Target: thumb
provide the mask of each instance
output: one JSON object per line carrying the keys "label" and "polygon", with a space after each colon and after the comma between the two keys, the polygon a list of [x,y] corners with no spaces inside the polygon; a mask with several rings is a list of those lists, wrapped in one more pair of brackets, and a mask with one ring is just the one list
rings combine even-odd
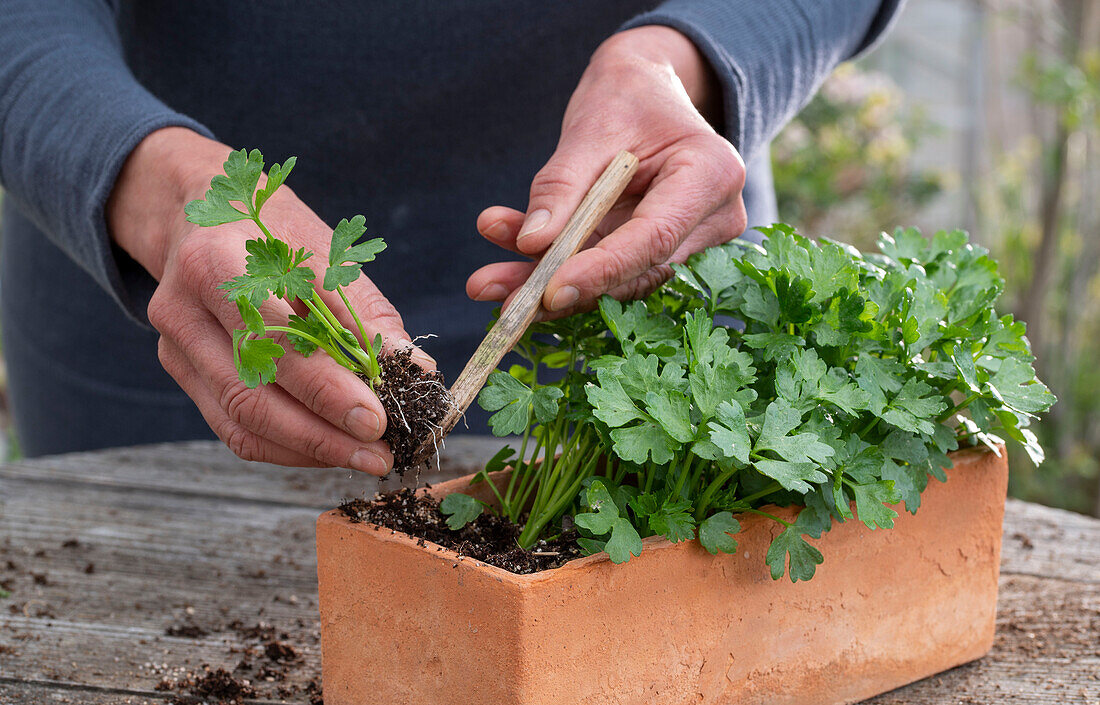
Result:
{"label": "thumb", "polygon": [[605,145],[560,144],[546,164],[535,176],[532,182],[526,215],[516,240],[516,247],[521,253],[534,256],[546,250],[561,231],[588,191],[618,151]]}

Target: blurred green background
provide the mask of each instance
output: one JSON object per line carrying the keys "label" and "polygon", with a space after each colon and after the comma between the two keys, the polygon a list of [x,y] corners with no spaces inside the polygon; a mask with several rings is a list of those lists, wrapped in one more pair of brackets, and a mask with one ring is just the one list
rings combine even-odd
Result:
{"label": "blurred green background", "polygon": [[1061,400],[1035,428],[1047,452],[1047,462],[1035,469],[1021,452],[1011,460],[1010,492],[1017,497],[1100,516],[1100,275],[1100,0],[1043,0],[1023,2],[996,0],[910,0],[895,30],[880,49],[860,62],[839,67],[810,105],[776,140],[773,153],[780,216],[814,236],[825,235],[871,249],[880,230],[912,224],[929,233],[962,226],[999,261],[1007,287],[999,309],[1027,322],[1038,373]]}
{"label": "blurred green background", "polygon": [[[808,235],[832,237],[868,249],[881,231],[914,224],[930,233],[942,228],[965,228],[999,260],[1007,283],[1001,309],[1027,322],[1039,373],[1061,400],[1035,428],[1048,452],[1044,465],[1034,469],[1022,452],[1012,459],[1011,494],[1022,498],[1100,516],[1100,275],[1100,0],[910,0],[893,33],[876,52],[857,63],[842,65],[803,112],[775,141],[773,153],[780,216]],[[0,427],[7,438],[6,376],[0,362]],[[4,453],[18,454],[15,444],[9,442]]]}

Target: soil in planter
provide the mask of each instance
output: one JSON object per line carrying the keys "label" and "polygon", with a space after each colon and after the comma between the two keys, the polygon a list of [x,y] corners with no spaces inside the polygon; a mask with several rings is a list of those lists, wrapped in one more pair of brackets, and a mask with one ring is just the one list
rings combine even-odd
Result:
{"label": "soil in planter", "polygon": [[439,501],[426,494],[418,495],[408,488],[377,495],[374,501],[357,499],[346,502],[338,509],[353,522],[372,523],[384,528],[402,532],[416,538],[453,550],[463,556],[496,566],[517,574],[527,574],[559,567],[568,561],[583,555],[577,543],[575,532],[567,531],[549,541],[541,540],[529,551],[519,547],[516,541],[523,528],[499,516],[486,512],[460,530],[454,531],[447,527],[444,516],[439,512]]}
{"label": "soil in planter", "polygon": [[442,374],[437,371],[427,372],[411,360],[411,349],[405,348],[380,359],[382,384],[375,391],[387,414],[387,428],[381,439],[389,444],[394,456],[394,468],[401,475],[412,466],[413,455],[422,441],[436,429],[453,402],[444,383]]}

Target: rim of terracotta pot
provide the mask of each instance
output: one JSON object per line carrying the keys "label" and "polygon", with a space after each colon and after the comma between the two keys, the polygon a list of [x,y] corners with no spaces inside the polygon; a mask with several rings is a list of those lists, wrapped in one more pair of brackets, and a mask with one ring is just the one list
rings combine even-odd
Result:
{"label": "rim of terracotta pot", "polygon": [[[368,522],[354,522],[337,508],[322,514],[320,520],[341,523],[359,531],[369,532],[381,541],[398,544],[415,549],[436,560],[452,564],[459,562],[469,564],[494,576],[499,580],[523,587],[530,586],[549,580],[557,580],[572,571],[593,569],[590,567],[606,563],[611,569],[620,569],[619,565],[613,564],[606,552],[575,558],[558,567],[527,574],[518,574],[467,556],[428,540],[415,537],[400,531]],[[645,557],[669,550],[695,550],[706,553],[697,540],[673,543],[663,536],[651,536],[642,539],[643,549],[641,556],[631,558],[631,562],[649,560]],[[734,515],[742,527],[740,533],[757,530],[760,526],[773,535],[779,533],[780,527],[770,518],[748,513]],[[440,488],[460,492],[470,487],[469,481],[477,472],[437,484],[418,488],[417,493],[435,494]],[[1006,452],[1003,443],[997,451],[984,446],[978,446],[956,450],[948,454],[954,464],[969,457],[995,453],[1001,458]],[[788,506],[766,505],[760,508],[785,520],[792,520],[800,507]],[[494,478],[511,473],[511,467],[491,474]],[[901,513],[906,511],[902,505],[892,505]],[[888,532],[895,529],[881,529]],[[824,539],[810,539],[814,542]],[[854,517],[848,521],[858,521]]]}

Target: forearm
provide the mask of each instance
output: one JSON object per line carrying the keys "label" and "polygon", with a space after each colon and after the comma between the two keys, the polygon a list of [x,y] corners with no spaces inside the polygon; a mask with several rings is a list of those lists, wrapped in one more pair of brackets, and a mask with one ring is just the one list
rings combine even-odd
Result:
{"label": "forearm", "polygon": [[201,198],[208,187],[211,175],[219,172],[230,151],[229,147],[186,128],[168,127],[153,132],[143,139],[128,157],[116,181],[106,208],[107,226],[113,241],[149,272],[156,279],[160,281],[171,244],[190,226],[185,220],[184,205],[192,199]]}
{"label": "forearm", "polygon": [[10,198],[56,245],[85,269],[137,319],[142,321],[152,281],[130,261],[116,261],[107,227],[106,204],[124,161],[147,134],[172,124],[203,132],[204,127],[164,105],[136,82],[125,62],[110,3],[100,0],[7,0],[0,4],[0,158],[0,181]]}

